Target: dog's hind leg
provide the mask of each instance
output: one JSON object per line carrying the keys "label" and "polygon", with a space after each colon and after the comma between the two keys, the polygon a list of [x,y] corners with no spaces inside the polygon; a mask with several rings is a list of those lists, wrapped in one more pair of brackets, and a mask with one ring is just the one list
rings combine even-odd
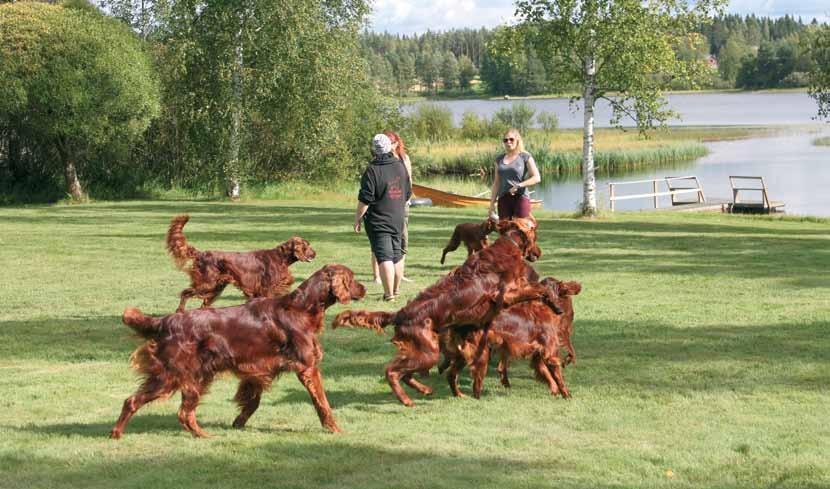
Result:
{"label": "dog's hind leg", "polygon": [[466,364],[465,360],[462,355],[457,355],[452,361],[447,372],[447,379],[450,389],[454,396],[459,397],[466,397],[459,388],[458,383],[458,378],[459,374]]}
{"label": "dog's hind leg", "polygon": [[176,311],[177,312],[184,312],[187,301],[191,298],[195,297],[197,294],[195,288],[187,288],[182,291],[180,295],[181,299],[180,298],[180,303]]}
{"label": "dog's hind leg", "polygon": [[208,433],[201,429],[196,420],[195,411],[199,403],[201,396],[201,391],[192,387],[182,388],[182,402],[178,414],[179,421],[183,428],[189,432],[195,437],[209,437]]}
{"label": "dog's hind leg", "polygon": [[553,357],[555,358],[548,359],[546,363],[558,387],[559,392],[564,399],[569,399],[571,396],[565,384],[564,377],[562,373],[564,366],[562,362],[558,357]]}
{"label": "dog's hind leg", "polygon": [[413,378],[413,374],[406,374],[400,379],[405,383],[423,395],[430,395],[433,393],[433,389]]}
{"label": "dog's hind leg", "polygon": [[[397,331],[393,341],[399,349],[398,355],[386,366],[386,378],[398,400],[407,407],[411,407],[415,404],[405,392],[400,384],[400,380],[421,391],[412,383],[411,374],[427,371],[439,362],[439,351],[437,337],[431,330],[431,323],[419,327],[414,333],[401,337],[401,330]],[[415,381],[419,385],[431,391],[432,390]]]}
{"label": "dog's hind leg", "polygon": [[203,303],[201,307],[204,308],[210,307],[212,304],[224,290],[228,284],[227,282],[221,282],[214,287],[208,291],[204,292],[200,292],[199,296],[203,299]]}
{"label": "dog's hind leg", "polygon": [[125,400],[123,406],[121,414],[110,434],[110,438],[118,439],[122,436],[125,426],[133,415],[144,405],[152,401],[170,394],[175,390],[175,387],[156,377],[148,379],[144,382],[136,393]]}
{"label": "dog's hind leg", "polygon": [[[537,354],[532,357],[531,364],[532,368],[534,369],[538,380],[543,381],[548,384],[551,395],[556,395],[560,394],[559,382],[557,382],[551,372],[548,363]],[[550,365],[555,372],[556,368],[554,365]],[[561,373],[559,375],[561,378]]]}
{"label": "dog's hind leg", "polygon": [[443,251],[440,263],[443,265],[445,262],[445,257],[447,253],[454,251],[460,246],[461,242],[460,238],[457,231],[453,233],[453,234],[450,240],[443,250]]}
{"label": "dog's hind leg", "polygon": [[246,378],[241,381],[237,392],[235,396],[235,400],[242,410],[234,421],[232,426],[238,429],[243,428],[248,420],[254,413],[258,409],[264,388],[262,384],[259,380],[252,378]]}
{"label": "dog's hind leg", "polygon": [[[473,395],[476,399],[480,399],[484,379],[486,375],[488,367],[490,354],[490,349],[486,346],[479,356],[471,363],[471,374],[473,378]],[[483,341],[486,343],[487,336],[485,335]]]}
{"label": "dog's hind leg", "polygon": [[501,357],[497,368],[501,384],[506,388],[510,388],[511,386],[508,375],[509,362],[510,360],[509,354],[505,349],[501,353]]}

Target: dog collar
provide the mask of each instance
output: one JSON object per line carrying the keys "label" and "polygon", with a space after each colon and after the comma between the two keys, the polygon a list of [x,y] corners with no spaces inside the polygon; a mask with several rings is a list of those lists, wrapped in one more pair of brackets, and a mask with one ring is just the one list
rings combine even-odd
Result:
{"label": "dog collar", "polygon": [[509,234],[505,234],[504,236],[519,249],[522,250],[522,248]]}

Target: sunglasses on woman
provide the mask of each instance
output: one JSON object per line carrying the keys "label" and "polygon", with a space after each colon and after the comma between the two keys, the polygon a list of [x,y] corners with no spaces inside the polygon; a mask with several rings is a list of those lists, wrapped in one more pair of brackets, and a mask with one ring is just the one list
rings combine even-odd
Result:
{"label": "sunglasses on woman", "polygon": [[515,141],[515,139],[513,138],[504,138],[503,141],[503,143],[507,143],[509,142],[511,143]]}

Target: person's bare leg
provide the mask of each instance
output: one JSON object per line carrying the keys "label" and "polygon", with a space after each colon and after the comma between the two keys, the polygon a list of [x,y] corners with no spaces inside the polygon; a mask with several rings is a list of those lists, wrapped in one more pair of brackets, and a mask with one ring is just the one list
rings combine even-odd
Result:
{"label": "person's bare leg", "polygon": [[371,253],[371,263],[373,275],[373,281],[378,284],[382,283],[378,263],[374,253]]}
{"label": "person's bare leg", "polygon": [[395,295],[398,295],[400,288],[400,284],[403,277],[404,263],[403,257],[398,263],[394,264],[394,286],[393,290]]}
{"label": "person's bare leg", "polygon": [[392,261],[384,261],[379,263],[379,267],[380,275],[384,291],[384,297],[391,297],[394,295],[393,291],[394,291],[393,287],[396,286],[395,273],[395,266]]}

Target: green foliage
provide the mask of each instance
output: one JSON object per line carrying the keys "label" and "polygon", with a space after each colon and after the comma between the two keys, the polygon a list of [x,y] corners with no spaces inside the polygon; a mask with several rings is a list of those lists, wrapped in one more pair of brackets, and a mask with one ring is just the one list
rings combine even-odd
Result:
{"label": "green foliage", "polygon": [[470,58],[463,54],[459,60],[459,85],[462,90],[469,90],[472,81],[477,74],[477,70],[470,59]]}
{"label": "green foliage", "polygon": [[812,62],[809,74],[810,86],[809,90],[810,96],[814,98],[818,105],[818,117],[827,119],[830,118],[830,27],[825,25],[817,29],[813,34],[810,40],[809,47]]}
{"label": "green foliage", "polygon": [[[322,180],[355,175],[369,156],[367,148],[369,136],[394,124],[397,110],[377,95],[366,74],[368,67],[361,59],[357,44],[357,30],[367,10],[364,2],[344,2],[340,8],[310,0],[252,0],[243,2],[209,2],[196,11],[188,1],[175,3],[169,16],[163,18],[165,37],[157,44],[158,64],[165,86],[165,113],[146,142],[151,163],[161,181],[173,185],[222,187],[236,173],[243,182],[268,182],[290,179]],[[380,68],[389,77],[395,72],[383,59]],[[228,164],[238,155],[235,168]]]}
{"label": "green foliage", "polygon": [[406,118],[405,122],[408,134],[421,140],[434,141],[446,140],[452,136],[453,131],[452,114],[451,110],[443,106],[436,104],[420,104],[414,112]]}
{"label": "green foliage", "polygon": [[135,35],[118,22],[104,17],[94,9],[74,6],[67,8],[39,3],[26,3],[0,5],[0,142],[9,147],[9,152],[0,151],[0,173],[10,177],[1,179],[12,187],[36,184],[41,188],[58,188],[57,179],[62,173],[66,181],[66,191],[77,199],[82,198],[81,180],[90,185],[91,189],[134,183],[128,159],[132,144],[144,131],[159,109],[159,91],[149,59]]}
{"label": "green foliage", "polygon": [[493,117],[494,121],[498,121],[503,126],[507,128],[517,128],[521,133],[530,128],[536,111],[527,103],[522,102],[515,103],[508,107],[503,107],[496,111]]}
{"label": "green foliage", "polygon": [[487,136],[487,132],[488,121],[483,117],[478,116],[474,111],[468,110],[462,114],[461,131],[462,138],[473,140],[477,140],[485,138]]}
{"label": "green foliage", "polygon": [[551,111],[552,112],[540,112],[536,117],[537,122],[542,129],[549,132],[554,131],[558,128],[559,124],[559,118],[555,113]]}

